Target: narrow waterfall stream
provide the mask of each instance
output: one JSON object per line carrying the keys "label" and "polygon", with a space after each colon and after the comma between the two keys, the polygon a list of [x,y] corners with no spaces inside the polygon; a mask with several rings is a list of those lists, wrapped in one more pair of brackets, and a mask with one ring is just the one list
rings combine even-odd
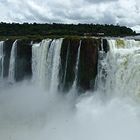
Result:
{"label": "narrow waterfall stream", "polygon": [[3,80],[3,76],[4,66],[4,52],[3,48],[4,44],[4,41],[1,41],[0,44],[0,80]]}
{"label": "narrow waterfall stream", "polygon": [[17,47],[17,40],[13,43],[12,47],[10,59],[9,72],[9,74],[8,79],[10,83],[14,83],[15,81],[15,71],[16,71],[15,67],[16,63],[16,58],[17,52],[16,54],[17,49],[16,51]]}
{"label": "narrow waterfall stream", "polygon": [[78,69],[80,58],[80,53],[81,45],[81,41],[80,39],[79,45],[77,57],[76,61],[75,70],[75,78],[72,88],[75,92],[77,84],[78,76]]}

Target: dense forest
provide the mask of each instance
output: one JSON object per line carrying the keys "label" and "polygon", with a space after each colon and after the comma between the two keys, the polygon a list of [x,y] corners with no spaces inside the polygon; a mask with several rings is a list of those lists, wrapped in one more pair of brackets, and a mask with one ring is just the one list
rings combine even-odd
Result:
{"label": "dense forest", "polygon": [[21,24],[17,23],[5,23],[1,22],[0,25],[0,36],[41,36],[56,35],[60,36],[67,35],[90,36],[126,36],[133,35],[137,34],[133,30],[129,28],[124,26],[114,25],[109,25],[91,24],[60,24],[56,23],[50,24],[44,23],[46,24],[30,23],[25,23]]}

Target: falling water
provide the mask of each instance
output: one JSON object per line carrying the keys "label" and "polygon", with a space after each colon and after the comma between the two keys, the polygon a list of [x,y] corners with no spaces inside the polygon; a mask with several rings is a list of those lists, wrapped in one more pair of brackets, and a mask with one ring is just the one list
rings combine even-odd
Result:
{"label": "falling water", "polygon": [[[98,62],[97,89],[96,91],[87,92],[83,95],[78,97],[74,100],[70,100],[63,94],[58,94],[57,88],[58,84],[58,76],[60,64],[60,56],[62,41],[64,39],[46,39],[40,43],[32,45],[32,61],[33,83],[29,81],[25,81],[18,83],[14,83],[14,85],[0,90],[0,139],[3,140],[73,140],[116,140],[139,140],[140,138],[139,132],[140,128],[140,104],[133,99],[139,99],[140,95],[140,41],[121,39],[108,39],[109,49],[107,53],[103,50],[103,45],[99,53]],[[12,75],[9,81],[14,81],[14,73],[15,69],[16,49],[17,44],[15,40],[13,44],[11,54],[9,76]],[[80,57],[81,42],[80,40],[75,67],[75,78],[72,89],[77,89],[78,72],[78,68]],[[68,56],[70,52],[68,47],[66,58],[65,72],[67,69]],[[47,90],[42,89],[39,85],[45,86]],[[0,46],[0,56],[3,56],[1,49],[1,43]],[[51,97],[52,93],[56,93],[53,99]],[[106,98],[105,103],[102,98]],[[74,90],[75,94],[78,91]],[[0,66],[1,68],[1,61]],[[126,97],[128,98],[121,98]]]}
{"label": "falling water", "polygon": [[60,66],[60,57],[61,47],[63,39],[57,39],[55,42],[54,54],[53,58],[52,67],[52,76],[51,80],[50,91],[56,93],[57,91],[58,86],[59,82],[58,84],[59,80],[58,77]]}
{"label": "falling water", "polygon": [[39,81],[40,85],[41,85],[45,87],[47,91],[55,92],[57,91],[58,81],[58,77],[60,62],[60,55],[62,40],[64,39],[54,39],[53,41],[50,39],[46,39],[48,40],[43,40],[41,43],[37,44],[33,44],[32,49],[32,63],[33,77],[37,84]]}
{"label": "falling water", "polygon": [[50,39],[46,39],[41,42],[42,43],[37,44],[33,44],[32,49],[32,65],[33,77],[33,81],[37,83],[41,86],[44,86],[46,82],[46,77],[47,63],[47,59],[49,47],[52,40]]}
{"label": "falling water", "polygon": [[76,62],[75,69],[75,79],[73,84],[72,89],[76,90],[77,83],[78,79],[78,68],[80,59],[80,55],[81,43],[82,41],[80,39],[78,50]]}
{"label": "falling water", "polygon": [[131,96],[135,98],[136,98],[140,97],[140,85],[139,87],[140,81],[140,77],[139,79],[140,71],[140,41],[131,40],[119,39],[115,40],[111,39],[108,41],[110,49],[108,53],[105,56],[103,60],[101,60],[102,64],[102,66],[100,70],[99,71],[98,76],[101,78],[100,81],[103,81],[102,74],[106,75],[104,87],[105,90],[104,90],[108,97],[115,96]]}
{"label": "falling water", "polygon": [[66,80],[67,68],[68,64],[68,60],[70,48],[70,42],[69,42],[67,50],[66,58],[65,67],[64,75],[63,82],[63,88],[64,88]]}
{"label": "falling water", "polygon": [[46,81],[45,85],[47,90],[49,91],[50,90],[52,75],[53,62],[54,54],[54,50],[56,46],[55,47],[56,44],[56,40],[54,39],[51,43],[49,48],[48,53],[46,64],[47,67],[46,72]]}
{"label": "falling water", "polygon": [[98,72],[95,83],[95,88],[98,90],[100,90],[100,92],[104,92],[105,90],[105,85],[106,81],[105,83],[107,74],[106,72],[107,70],[107,62],[106,58],[107,60],[107,55],[103,48],[103,41],[101,38],[101,50],[98,51],[98,68],[97,66],[98,71],[97,74]]}
{"label": "falling water", "polygon": [[0,41],[0,80],[3,80],[3,76],[4,66],[4,50],[3,52],[4,41]]}
{"label": "falling water", "polygon": [[16,55],[17,51],[17,40],[13,43],[12,47],[10,57],[9,72],[8,79],[10,83],[14,83],[15,81],[15,67],[16,61],[16,57],[17,53]]}

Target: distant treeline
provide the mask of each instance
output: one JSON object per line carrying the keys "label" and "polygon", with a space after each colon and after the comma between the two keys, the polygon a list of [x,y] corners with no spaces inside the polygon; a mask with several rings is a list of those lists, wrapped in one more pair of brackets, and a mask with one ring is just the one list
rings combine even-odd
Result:
{"label": "distant treeline", "polygon": [[49,35],[72,35],[85,36],[83,35],[89,36],[93,35],[94,36],[126,36],[133,35],[137,34],[133,30],[129,28],[124,26],[115,25],[111,25],[89,24],[60,24],[56,23],[50,24],[44,23],[46,24],[30,23],[25,23],[21,24],[17,23],[5,23],[1,22],[0,25],[0,36],[17,36],[36,35],[44,36]]}

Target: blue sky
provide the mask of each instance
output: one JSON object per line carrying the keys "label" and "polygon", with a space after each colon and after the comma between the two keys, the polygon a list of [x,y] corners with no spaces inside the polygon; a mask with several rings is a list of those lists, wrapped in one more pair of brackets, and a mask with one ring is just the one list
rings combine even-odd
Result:
{"label": "blue sky", "polygon": [[140,0],[0,0],[0,21],[3,22],[35,22],[44,23],[46,22],[51,23],[55,22],[64,23],[89,23],[110,24],[117,24],[124,25],[130,27],[138,32],[140,32]]}

